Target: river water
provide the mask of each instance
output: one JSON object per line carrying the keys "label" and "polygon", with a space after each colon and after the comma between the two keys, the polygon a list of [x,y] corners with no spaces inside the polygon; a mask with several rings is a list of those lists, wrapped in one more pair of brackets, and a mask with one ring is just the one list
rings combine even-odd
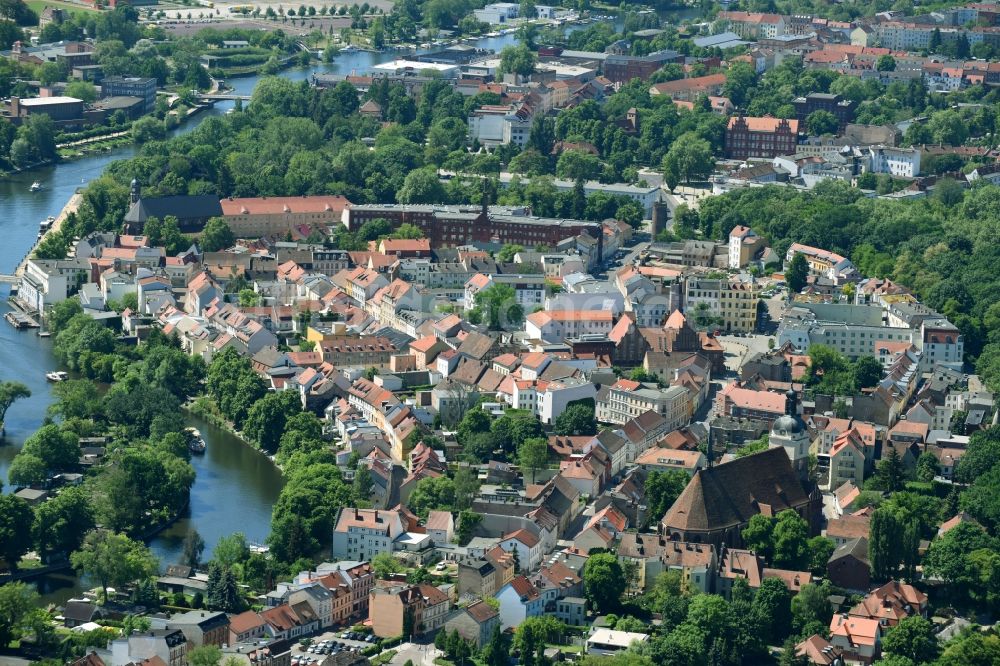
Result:
{"label": "river water", "polygon": [[[208,446],[205,454],[191,459],[197,474],[191,493],[190,507],[183,516],[149,543],[162,565],[178,561],[185,535],[194,528],[206,542],[206,561],[220,537],[242,530],[252,542],[263,542],[268,533],[272,507],[284,482],[279,471],[266,458],[225,431],[192,417],[188,421],[202,432]],[[99,176],[112,161],[133,157],[134,147],[123,147],[107,153],[92,155],[0,179],[0,273],[10,274],[34,244],[40,220],[57,215],[76,190]],[[8,465],[25,440],[41,425],[52,399],[51,386],[44,378],[45,372],[56,368],[49,339],[39,338],[34,330],[18,331],[0,321],[0,380],[18,380],[30,386],[32,397],[15,403],[6,416],[6,437],[0,445],[0,479],[7,493],[12,489],[7,484]],[[293,81],[307,80],[317,73],[363,74],[376,64],[407,56],[405,52],[339,54],[335,63],[284,71],[281,75]],[[60,603],[84,591],[78,579],[70,573],[48,576],[36,581],[45,603]],[[223,115],[233,103],[223,102],[195,117],[174,133],[187,133],[207,117]],[[514,34],[478,40],[474,46],[497,51],[517,41]],[[259,77],[247,77],[228,80],[237,94],[250,95]],[[9,289],[6,285],[0,287],[0,315],[10,309],[6,302]],[[694,9],[669,13],[678,19],[694,15]],[[33,181],[41,183],[44,189],[33,193],[28,190]]]}

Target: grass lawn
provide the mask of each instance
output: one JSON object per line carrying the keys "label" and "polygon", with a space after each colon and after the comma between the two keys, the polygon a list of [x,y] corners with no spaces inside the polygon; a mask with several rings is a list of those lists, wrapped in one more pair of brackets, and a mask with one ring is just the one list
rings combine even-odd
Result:
{"label": "grass lawn", "polygon": [[70,14],[82,14],[96,12],[97,10],[84,6],[66,2],[60,2],[57,0],[26,0],[26,4],[34,11],[40,15],[43,9],[48,6],[60,8],[67,10]]}

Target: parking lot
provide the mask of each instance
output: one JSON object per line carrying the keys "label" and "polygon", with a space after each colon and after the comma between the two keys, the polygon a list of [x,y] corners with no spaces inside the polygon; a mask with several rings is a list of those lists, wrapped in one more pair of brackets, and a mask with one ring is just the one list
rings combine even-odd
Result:
{"label": "parking lot", "polygon": [[359,652],[375,643],[377,639],[373,636],[346,630],[342,631],[328,631],[313,637],[311,643],[307,648],[297,643],[292,650],[292,666],[308,666],[321,663],[326,655],[335,654],[345,650]]}

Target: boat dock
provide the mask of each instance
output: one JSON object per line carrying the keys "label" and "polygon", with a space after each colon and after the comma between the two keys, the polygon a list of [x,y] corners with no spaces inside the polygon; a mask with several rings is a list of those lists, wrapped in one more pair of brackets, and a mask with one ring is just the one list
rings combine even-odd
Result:
{"label": "boat dock", "polygon": [[38,328],[40,327],[39,322],[33,317],[23,312],[17,311],[10,311],[5,314],[5,318],[15,329]]}

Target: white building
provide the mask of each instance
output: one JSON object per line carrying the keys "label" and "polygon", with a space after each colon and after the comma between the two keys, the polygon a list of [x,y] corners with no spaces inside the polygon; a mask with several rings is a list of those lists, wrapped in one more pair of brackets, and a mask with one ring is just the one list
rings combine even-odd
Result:
{"label": "white building", "polygon": [[398,76],[410,74],[415,75],[425,70],[432,70],[436,72],[443,78],[453,79],[458,77],[460,71],[460,67],[456,65],[441,63],[426,62],[402,59],[398,59],[392,61],[375,65],[372,67],[375,71]]}
{"label": "white building", "polygon": [[393,549],[393,541],[406,531],[399,512],[373,509],[359,509],[346,507],[341,509],[333,534],[332,555],[334,559],[364,561],[369,560],[378,553],[391,553]]}
{"label": "white building", "polygon": [[477,20],[484,23],[495,24],[499,24],[506,23],[519,17],[519,4],[513,3],[491,3],[480,9],[474,11],[474,15]]}
{"label": "white building", "polygon": [[881,174],[888,174],[899,177],[911,178],[920,174],[920,151],[914,148],[890,147],[880,145],[868,147],[869,159],[869,171]]}
{"label": "white building", "polygon": [[552,342],[561,342],[568,338],[575,338],[584,335],[602,334],[606,335],[611,332],[613,325],[613,313],[608,310],[564,310],[546,311],[542,310],[528,315],[525,319],[525,331],[528,338]]}
{"label": "white building", "polygon": [[86,279],[87,264],[84,260],[71,259],[61,260],[29,259],[25,265],[25,269],[18,284],[18,297],[30,308],[40,311],[45,307],[64,300],[76,292]]}
{"label": "white building", "polygon": [[621,425],[651,410],[663,417],[668,423],[668,430],[673,430],[688,424],[691,412],[690,403],[691,397],[687,389],[680,386],[672,386],[661,389],[654,384],[637,382],[620,378],[615,384],[600,391],[596,401],[596,413],[598,421]]}
{"label": "white building", "polygon": [[592,382],[579,378],[571,377],[550,382],[540,394],[537,401],[537,414],[543,423],[552,424],[566,409],[569,403],[583,399],[596,399],[596,387]]}
{"label": "white building", "polygon": [[469,132],[470,139],[476,141],[485,146],[507,145],[512,143],[523,148],[529,137],[533,113],[531,107],[523,103],[514,103],[509,105],[485,105],[473,111],[468,118]]}
{"label": "white building", "polygon": [[586,653],[601,656],[611,656],[626,650],[634,643],[643,643],[649,640],[649,634],[633,632],[617,631],[605,628],[596,628],[586,640]]}
{"label": "white building", "polygon": [[475,296],[478,292],[495,284],[506,284],[513,288],[517,304],[522,306],[526,312],[530,312],[544,303],[546,288],[546,279],[544,275],[536,274],[499,274],[489,275],[481,273],[469,279],[465,286],[465,309],[470,310],[475,307]]}
{"label": "white building", "polygon": [[684,301],[689,315],[702,310],[719,320],[719,327],[726,331],[749,333],[755,331],[757,322],[757,304],[760,299],[760,286],[750,274],[740,276],[708,279],[692,277],[685,282],[685,294]]}

